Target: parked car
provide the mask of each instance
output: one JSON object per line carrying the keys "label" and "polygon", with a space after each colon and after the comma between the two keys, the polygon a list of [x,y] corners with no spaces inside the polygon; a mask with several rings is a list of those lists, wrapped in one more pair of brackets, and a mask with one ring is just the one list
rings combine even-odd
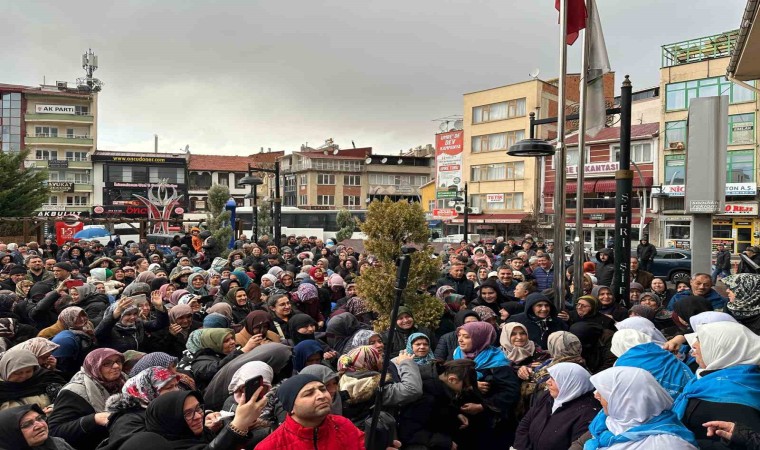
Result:
{"label": "parked car", "polygon": [[688,250],[684,250],[668,248],[657,248],[657,254],[650,267],[650,271],[654,276],[663,278],[674,283],[680,281],[689,281],[691,274],[691,252]]}

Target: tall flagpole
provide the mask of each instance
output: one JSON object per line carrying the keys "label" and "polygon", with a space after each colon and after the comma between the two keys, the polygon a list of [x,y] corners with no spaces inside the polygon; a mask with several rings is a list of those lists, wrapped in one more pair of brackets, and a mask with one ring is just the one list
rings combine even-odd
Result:
{"label": "tall flagpole", "polygon": [[556,151],[554,159],[555,165],[554,214],[554,259],[553,263],[554,277],[554,302],[558,311],[564,310],[565,280],[565,205],[566,163],[565,142],[565,123],[566,117],[565,108],[566,104],[567,42],[567,0],[559,0],[560,33],[560,67],[558,91],[558,110]]}
{"label": "tall flagpole", "polygon": [[[579,116],[578,143],[577,187],[576,202],[576,242],[574,254],[574,304],[583,292],[583,267],[585,251],[585,241],[583,229],[583,213],[585,170],[585,141],[587,94],[587,86],[589,67],[589,50],[590,40],[588,24],[583,31],[582,64],[580,75],[580,93]],[[592,10],[594,0],[586,0],[588,12]]]}

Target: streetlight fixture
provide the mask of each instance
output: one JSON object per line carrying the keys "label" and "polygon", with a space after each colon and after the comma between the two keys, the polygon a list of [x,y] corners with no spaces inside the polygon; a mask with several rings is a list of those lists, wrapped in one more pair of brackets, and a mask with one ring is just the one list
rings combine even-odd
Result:
{"label": "streetlight fixture", "polygon": [[511,146],[507,152],[508,155],[515,157],[538,157],[553,156],[556,151],[554,146],[547,141],[540,139],[529,138],[531,139],[525,139],[518,142]]}
{"label": "streetlight fixture", "polygon": [[258,242],[258,227],[257,194],[257,186],[264,184],[263,181],[260,177],[249,175],[240,179],[238,183],[239,186],[251,186],[251,193],[247,194],[244,198],[248,199],[252,199],[252,238],[253,242]]}

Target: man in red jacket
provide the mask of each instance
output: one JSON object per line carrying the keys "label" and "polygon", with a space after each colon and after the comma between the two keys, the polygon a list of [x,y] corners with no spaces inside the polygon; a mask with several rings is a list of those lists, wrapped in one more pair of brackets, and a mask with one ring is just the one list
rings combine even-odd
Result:
{"label": "man in red jacket", "polygon": [[365,450],[365,433],[360,430],[349,420],[341,416],[330,414],[332,398],[320,379],[312,375],[300,374],[283,381],[276,394],[288,414],[284,423],[256,446],[254,450],[277,450],[281,449],[294,450]]}

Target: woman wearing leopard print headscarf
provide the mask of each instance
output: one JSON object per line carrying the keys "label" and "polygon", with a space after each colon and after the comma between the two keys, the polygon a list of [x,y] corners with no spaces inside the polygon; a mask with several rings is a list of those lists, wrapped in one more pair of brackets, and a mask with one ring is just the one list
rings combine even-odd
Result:
{"label": "woman wearing leopard print headscarf", "polygon": [[756,334],[760,335],[760,274],[755,274],[744,273],[727,276],[721,280],[728,286],[727,292],[729,299],[727,306],[727,312]]}

